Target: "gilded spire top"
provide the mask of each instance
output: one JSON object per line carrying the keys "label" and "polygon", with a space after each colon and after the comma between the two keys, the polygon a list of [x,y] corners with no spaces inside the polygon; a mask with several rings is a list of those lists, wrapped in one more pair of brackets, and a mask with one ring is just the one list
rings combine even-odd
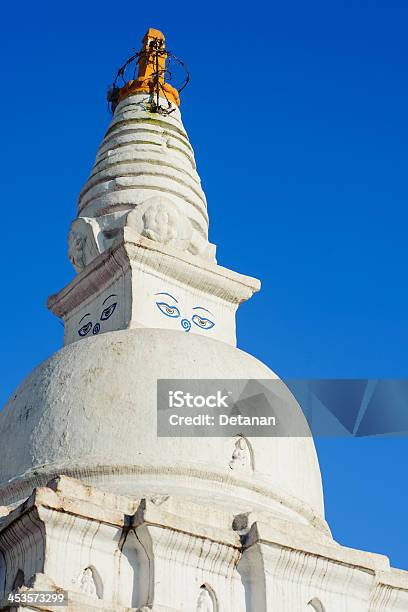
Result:
{"label": "gilded spire top", "polygon": [[[108,93],[108,100],[114,112],[117,104],[128,96],[143,92],[149,93],[151,97],[150,104],[150,112],[158,112],[162,114],[168,114],[180,105],[179,93],[187,83],[190,77],[187,73],[182,86],[178,89],[168,82],[172,75],[169,70],[169,65],[171,61],[184,69],[184,64],[171,53],[166,50],[165,38],[162,32],[153,28],[149,28],[142,41],[142,49],[130,57],[118,71],[116,78]],[[163,97],[168,104],[162,103]],[[121,80],[123,85],[119,86]]]}

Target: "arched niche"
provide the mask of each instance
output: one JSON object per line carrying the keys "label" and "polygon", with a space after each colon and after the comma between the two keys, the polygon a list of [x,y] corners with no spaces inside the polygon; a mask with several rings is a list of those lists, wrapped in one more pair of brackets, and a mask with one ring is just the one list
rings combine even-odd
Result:
{"label": "arched niche", "polygon": [[312,598],[307,605],[307,612],[325,612],[325,609],[323,605],[319,599],[315,598]]}
{"label": "arched niche", "polygon": [[79,590],[90,597],[101,599],[103,598],[103,585],[102,580],[98,572],[95,567],[91,565],[86,567],[81,573],[77,581],[79,586]]}
{"label": "arched niche", "polygon": [[197,599],[196,612],[218,612],[218,608],[217,601],[214,591],[206,584],[202,584],[199,590]]}
{"label": "arched niche", "polygon": [[240,472],[253,472],[255,468],[254,461],[254,454],[252,446],[247,438],[242,435],[238,435],[231,439],[232,446],[230,452],[229,469]]}

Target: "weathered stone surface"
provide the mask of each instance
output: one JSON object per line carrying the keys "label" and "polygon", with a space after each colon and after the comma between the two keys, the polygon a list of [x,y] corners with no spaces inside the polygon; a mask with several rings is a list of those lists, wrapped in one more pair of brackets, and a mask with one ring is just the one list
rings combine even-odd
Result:
{"label": "weathered stone surface", "polygon": [[[236,331],[235,316],[238,306],[260,289],[260,283],[255,279],[234,272],[210,262],[202,262],[199,267],[194,257],[141,236],[131,228],[127,227],[118,233],[109,251],[97,256],[68,286],[49,298],[48,304],[52,312],[63,319],[65,345],[91,336],[121,329],[147,327],[179,330],[202,335],[236,345]],[[175,315],[166,315],[163,304],[174,311]]]}
{"label": "weathered stone surface", "polygon": [[143,236],[181,252],[189,253],[199,261],[215,261],[215,246],[208,242],[208,220],[206,199],[196,169],[193,151],[182,123],[179,109],[175,107],[169,116],[150,112],[150,96],[142,92],[125,98],[117,107],[113,119],[100,146],[93,169],[79,197],[77,218],[72,224],[69,239],[69,256],[78,273],[99,254],[109,249],[116,233],[124,227],[131,227]]}
{"label": "weathered stone surface", "polygon": [[[135,329],[103,334],[68,345],[38,367],[18,388],[0,415],[0,439],[14,439],[14,444],[0,446],[0,502],[8,505],[28,496],[34,486],[45,483],[56,474],[65,473],[109,491],[139,498],[167,494],[212,501],[237,513],[263,510],[328,531],[324,521],[320,472],[312,438],[253,438],[249,441],[254,457],[254,468],[240,469],[234,462],[236,438],[158,438],[156,428],[157,397],[156,386],[159,378],[204,378],[239,379],[244,386],[246,379],[276,379],[274,373],[250,355],[228,345],[211,339],[170,330]],[[285,386],[277,380],[282,393],[287,392]]]}
{"label": "weathered stone surface", "polygon": [[[302,534],[291,523],[269,517],[268,522],[254,521],[246,536],[240,537],[232,525],[240,521],[227,512],[207,506],[169,497],[159,506],[147,499],[134,500],[105,493],[63,475],[33,493],[28,500],[0,522],[0,600],[6,601],[9,593],[30,593],[35,591],[68,592],[68,611],[87,610],[157,612],[215,611],[232,612],[291,612],[335,610],[341,612],[402,612],[408,603],[408,573],[392,569],[386,557],[342,547],[305,525]],[[9,609],[24,610],[51,610],[55,608],[39,605]],[[24,577],[22,586],[13,587],[17,574]]]}

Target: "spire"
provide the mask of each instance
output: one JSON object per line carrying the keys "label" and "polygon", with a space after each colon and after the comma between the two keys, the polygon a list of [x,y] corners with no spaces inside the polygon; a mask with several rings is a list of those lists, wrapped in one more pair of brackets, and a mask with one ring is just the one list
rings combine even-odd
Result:
{"label": "spire", "polygon": [[[128,96],[140,92],[146,92],[151,94],[152,110],[163,113],[172,112],[171,103],[180,106],[179,91],[165,80],[167,75],[167,64],[170,57],[177,59],[166,51],[165,38],[162,32],[150,27],[143,38],[141,50],[128,59],[119,70],[115,81],[108,94],[108,100],[112,105],[112,110],[116,108],[117,104]],[[133,77],[137,74],[137,78],[129,78],[122,87],[118,88],[117,84],[118,76],[124,80],[126,69],[135,62],[133,70]],[[168,104],[167,109],[160,106],[160,97],[164,97]],[[183,63],[177,60],[180,65]]]}
{"label": "spire", "polygon": [[[114,116],[101,144],[91,173],[79,196],[77,217],[72,225],[69,240],[69,256],[78,273],[99,254],[111,247],[120,229],[129,226],[142,235],[179,251],[187,252],[201,259],[215,261],[215,246],[208,242],[208,224],[207,203],[196,168],[193,149],[183,125],[179,108],[175,101],[179,92],[164,80],[167,73],[166,63],[175,57],[165,49],[165,38],[159,30],[149,29],[143,40],[143,50],[131,56],[119,70],[110,92],[110,100],[114,110]],[[138,78],[126,80],[138,71]]]}
{"label": "spire", "polygon": [[[112,88],[111,104],[115,107],[113,117],[100,146],[90,175],[79,196],[77,217],[72,223],[69,238],[69,255],[78,275],[69,285],[49,300],[49,306],[56,315],[63,318],[65,326],[65,344],[104,332],[139,327],[166,328],[205,335],[235,345],[235,312],[239,304],[249,298],[259,287],[259,282],[216,265],[215,246],[208,241],[208,218],[206,198],[196,168],[193,149],[183,125],[179,108],[169,93],[174,89],[164,81],[169,70],[165,63],[175,57],[165,49],[164,35],[151,28],[144,37],[142,51],[134,54],[119,70]],[[137,72],[137,78],[128,80],[126,76]],[[118,79],[122,80],[124,86],[118,87]]]}

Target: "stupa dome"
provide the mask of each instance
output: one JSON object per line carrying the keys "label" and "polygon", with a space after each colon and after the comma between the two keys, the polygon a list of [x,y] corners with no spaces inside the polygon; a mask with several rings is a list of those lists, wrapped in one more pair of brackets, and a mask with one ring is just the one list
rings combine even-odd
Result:
{"label": "stupa dome", "polygon": [[276,379],[276,375],[254,357],[226,343],[181,331],[145,328],[109,332],[65,346],[36,368],[17,389],[0,415],[0,431],[2,440],[13,439],[13,444],[3,446],[0,470],[0,504],[11,505],[28,496],[33,487],[45,483],[56,474],[67,474],[108,491],[139,498],[165,494],[204,501],[209,499],[236,514],[256,509],[277,514],[292,521],[313,525],[325,531],[321,477],[312,437],[284,438],[253,437],[249,440],[254,466],[233,468],[234,438],[157,437],[156,422],[157,408],[157,379],[199,378],[236,379]]}

